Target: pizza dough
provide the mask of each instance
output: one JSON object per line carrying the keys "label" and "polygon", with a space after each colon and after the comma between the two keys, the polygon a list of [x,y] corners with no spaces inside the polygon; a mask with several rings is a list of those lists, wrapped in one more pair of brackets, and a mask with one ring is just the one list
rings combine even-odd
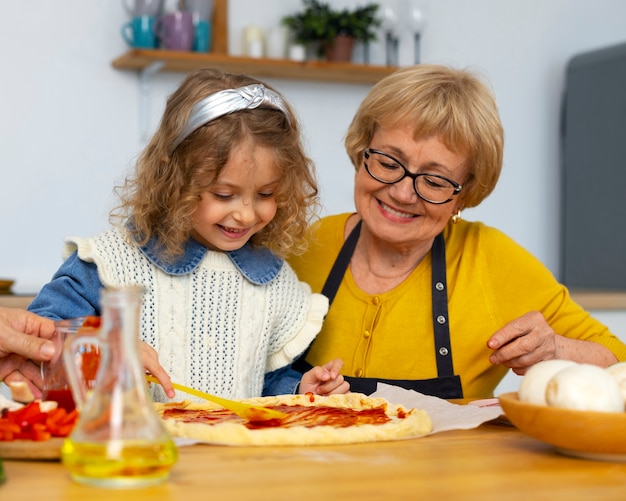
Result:
{"label": "pizza dough", "polygon": [[432,422],[426,410],[408,409],[392,404],[381,398],[374,398],[358,393],[324,396],[309,394],[303,395],[285,395],[247,399],[242,401],[250,404],[275,408],[289,413],[290,417],[278,422],[250,423],[217,405],[210,403],[199,403],[186,401],[156,405],[166,428],[174,437],[184,437],[215,444],[264,446],[271,445],[324,445],[396,440],[424,436],[432,431]]}

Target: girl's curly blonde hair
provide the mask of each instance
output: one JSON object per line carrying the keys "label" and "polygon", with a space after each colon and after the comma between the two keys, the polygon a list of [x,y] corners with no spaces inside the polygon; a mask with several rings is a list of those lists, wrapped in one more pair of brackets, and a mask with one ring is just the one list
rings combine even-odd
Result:
{"label": "girl's curly blonde hair", "polygon": [[[251,238],[252,245],[265,245],[282,257],[303,252],[306,247],[304,236],[307,227],[319,207],[318,190],[313,163],[305,154],[301,139],[300,127],[291,107],[287,104],[288,116],[276,109],[260,108],[238,111],[220,117],[197,129],[179,144],[170,155],[168,151],[188,121],[193,105],[215,92],[261,82],[246,75],[225,73],[220,70],[205,68],[189,74],[175,92],[169,97],[158,129],[138,159],[134,174],[126,178],[124,184],[116,188],[121,200],[120,205],[111,212],[111,219],[126,222],[133,238],[142,246],[152,239],[158,244],[163,260],[172,261],[183,254],[184,244],[190,239],[192,228],[191,218],[203,194],[214,184],[234,148],[245,139],[251,137],[260,145],[270,148],[275,152],[275,160],[282,182],[275,194],[277,205],[276,215],[270,223]],[[264,87],[275,90],[263,82]]]}

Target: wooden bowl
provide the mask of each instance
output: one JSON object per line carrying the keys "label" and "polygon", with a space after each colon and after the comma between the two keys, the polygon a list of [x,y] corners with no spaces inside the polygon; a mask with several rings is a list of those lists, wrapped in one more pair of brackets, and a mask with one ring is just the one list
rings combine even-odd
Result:
{"label": "wooden bowl", "polygon": [[555,446],[558,452],[572,456],[594,459],[613,461],[626,461],[626,412],[618,413],[572,410],[568,409],[530,404],[519,400],[516,392],[502,394],[498,398],[501,406],[508,420],[522,432],[536,439]]}

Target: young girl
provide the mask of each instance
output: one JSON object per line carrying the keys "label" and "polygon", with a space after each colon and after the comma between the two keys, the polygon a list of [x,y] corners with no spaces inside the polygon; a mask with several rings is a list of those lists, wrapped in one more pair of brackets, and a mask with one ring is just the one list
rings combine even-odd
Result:
{"label": "young girl", "polygon": [[[121,206],[112,212],[113,228],[93,238],[67,238],[65,248],[65,262],[28,308],[45,317],[57,319],[99,314],[99,291],[104,286],[142,285],[145,291],[142,315],[142,362],[164,385],[152,387],[153,399],[162,401],[175,395],[170,380],[231,399],[295,391],[293,383],[287,387],[271,372],[286,366],[306,348],[320,330],[329,301],[300,281],[282,257],[303,250],[303,236],[318,197],[312,163],[303,150],[298,122],[289,105],[276,91],[249,76],[228,74],[211,68],[190,73],[168,100],[160,126],[138,160],[135,173],[120,190]],[[302,376],[299,392],[343,393],[349,388],[339,373],[341,361],[335,360]]]}

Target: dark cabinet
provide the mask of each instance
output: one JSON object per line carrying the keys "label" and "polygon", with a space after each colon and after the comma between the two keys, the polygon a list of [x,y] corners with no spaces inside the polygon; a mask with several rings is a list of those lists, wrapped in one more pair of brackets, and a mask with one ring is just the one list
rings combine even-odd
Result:
{"label": "dark cabinet", "polygon": [[570,288],[597,290],[626,290],[626,43],[579,55],[571,59],[567,67],[563,108],[562,135],[562,195],[561,280]]}

